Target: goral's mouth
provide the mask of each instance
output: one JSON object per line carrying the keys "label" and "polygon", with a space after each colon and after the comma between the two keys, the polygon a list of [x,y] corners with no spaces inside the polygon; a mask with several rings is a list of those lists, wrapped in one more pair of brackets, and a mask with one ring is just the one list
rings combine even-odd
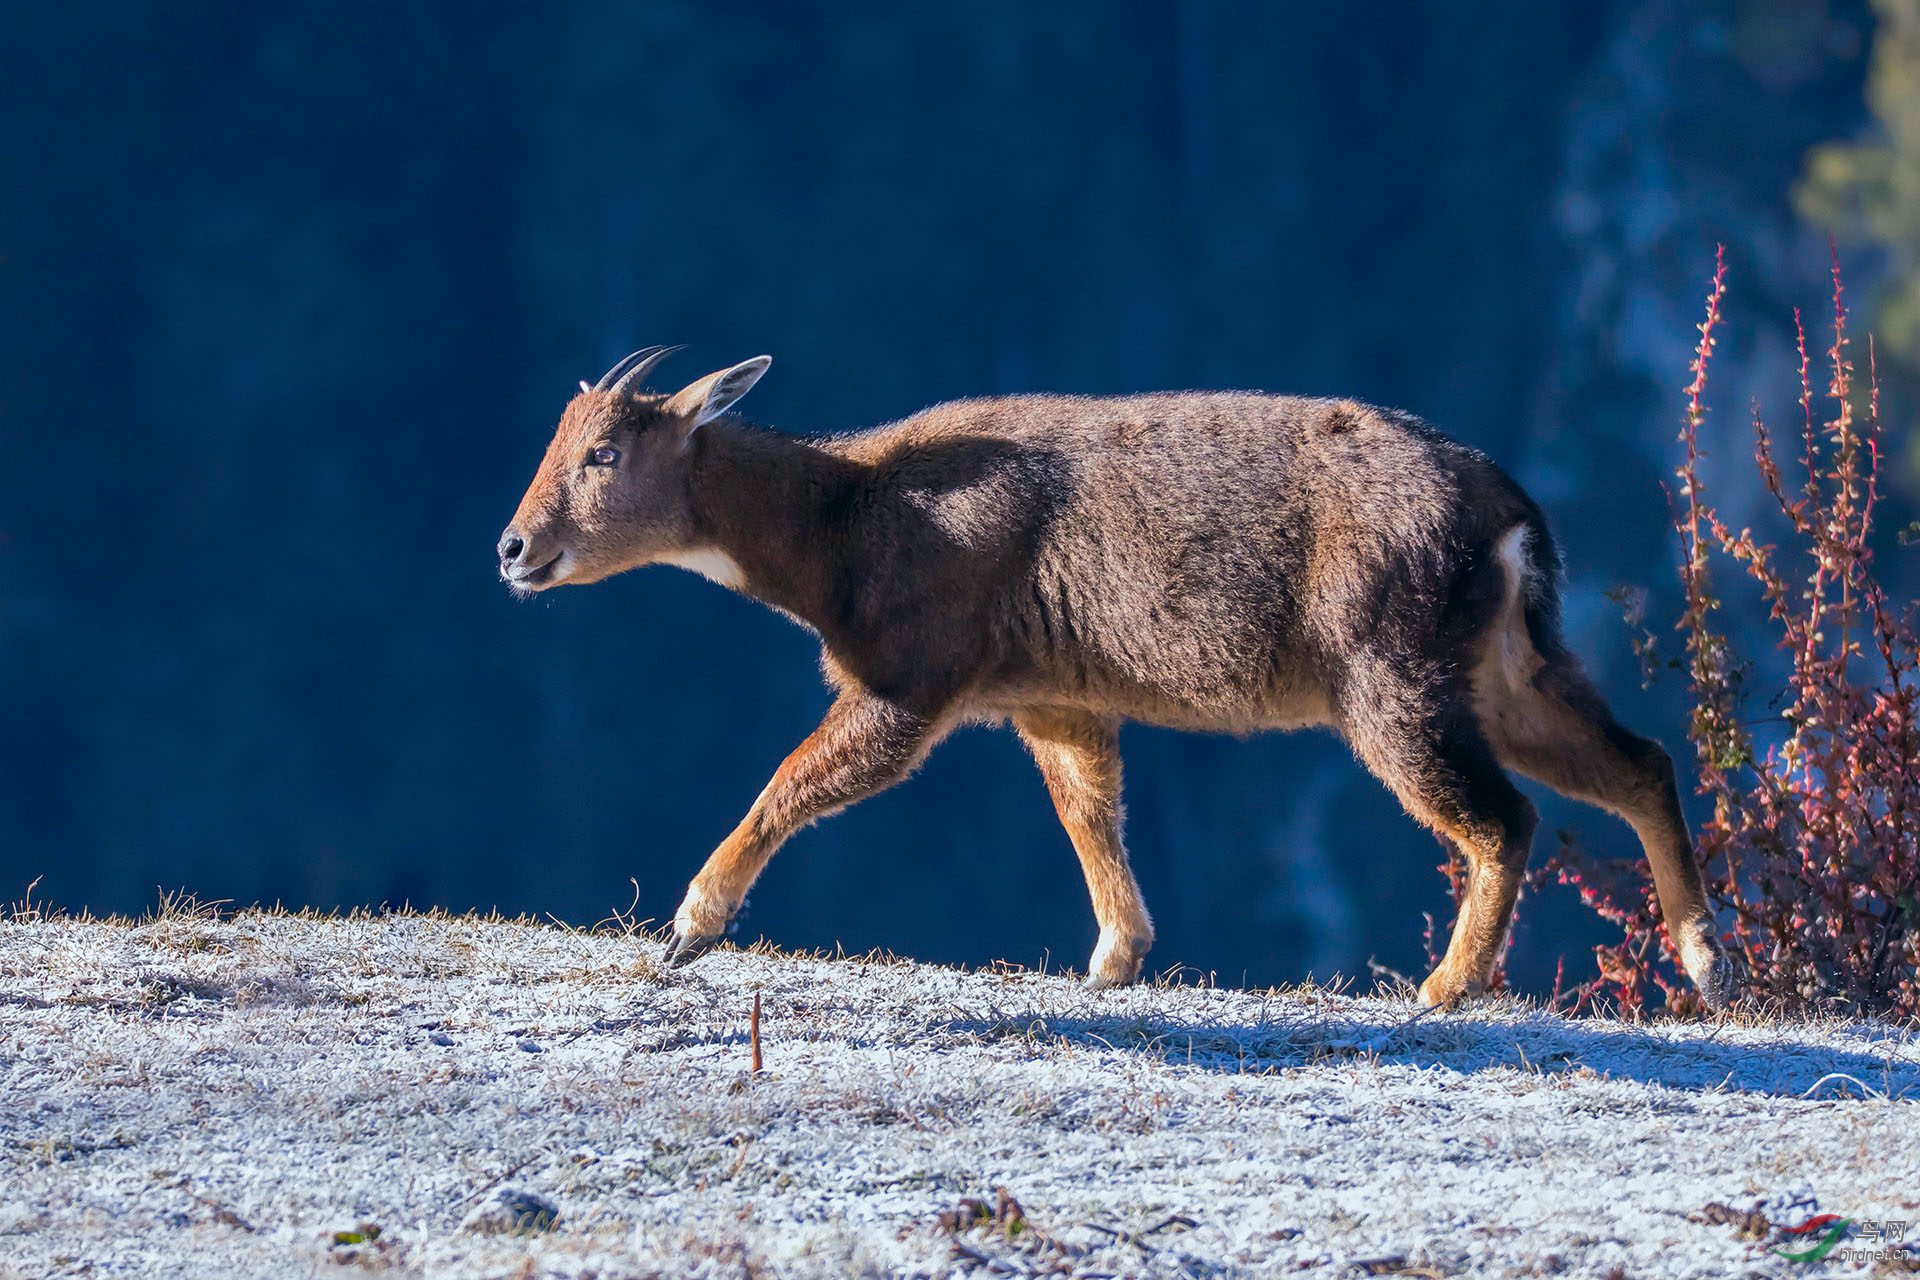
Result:
{"label": "goral's mouth", "polygon": [[562,551],[546,563],[532,568],[522,566],[502,567],[500,577],[517,595],[529,595],[564,582],[568,574],[570,559],[567,552]]}

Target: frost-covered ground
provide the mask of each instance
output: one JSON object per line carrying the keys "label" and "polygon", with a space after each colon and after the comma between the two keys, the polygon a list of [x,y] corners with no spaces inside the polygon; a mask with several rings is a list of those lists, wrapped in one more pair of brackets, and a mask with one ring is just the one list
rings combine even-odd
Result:
{"label": "frost-covered ground", "polygon": [[[142,924],[20,920],[0,925],[0,1275],[286,1277],[374,1268],[430,1276],[1273,1275],[1791,1275],[1905,1266],[1773,1259],[1763,1220],[1728,1221],[1756,1205],[1777,1226],[1820,1212],[1920,1223],[1920,1036],[1876,1027],[1575,1022],[1507,1003],[1421,1017],[1403,1000],[1159,986],[1090,996],[1066,978],[723,951],[684,971],[661,972],[655,940],[497,921],[406,916],[322,920],[252,912],[220,920],[176,912]],[[504,1192],[545,1197],[561,1216],[548,1232],[489,1235]],[[750,1075],[749,1008],[761,993],[764,1071]]]}

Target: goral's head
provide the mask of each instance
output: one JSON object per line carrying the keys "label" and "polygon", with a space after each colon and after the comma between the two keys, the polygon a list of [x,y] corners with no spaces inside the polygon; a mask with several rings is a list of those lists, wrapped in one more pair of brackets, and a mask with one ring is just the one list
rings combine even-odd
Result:
{"label": "goral's head", "polygon": [[498,545],[501,578],[517,593],[528,594],[563,584],[581,584],[687,552],[693,537],[690,442],[698,428],[726,411],[757,382],[772,361],[763,355],[707,375],[669,397],[644,391],[645,380],[658,363],[680,347],[651,347],[628,356],[590,387],[587,383],[567,406],[535,476]]}

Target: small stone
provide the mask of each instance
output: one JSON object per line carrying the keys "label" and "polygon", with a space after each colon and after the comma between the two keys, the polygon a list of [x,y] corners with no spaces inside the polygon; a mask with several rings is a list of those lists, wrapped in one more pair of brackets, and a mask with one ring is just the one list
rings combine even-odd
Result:
{"label": "small stone", "polygon": [[431,1043],[438,1046],[449,1047],[455,1045],[454,1039],[450,1036],[444,1033],[439,1033],[431,1037]]}
{"label": "small stone", "polygon": [[522,1051],[527,1053],[536,1054],[543,1052],[542,1046],[536,1042],[530,1039],[523,1039],[518,1042],[518,1048]]}
{"label": "small stone", "polygon": [[480,1234],[493,1235],[509,1235],[528,1234],[551,1230],[557,1225],[560,1215],[558,1207],[551,1201],[537,1194],[513,1188],[501,1188],[466,1216],[462,1223],[463,1229]]}

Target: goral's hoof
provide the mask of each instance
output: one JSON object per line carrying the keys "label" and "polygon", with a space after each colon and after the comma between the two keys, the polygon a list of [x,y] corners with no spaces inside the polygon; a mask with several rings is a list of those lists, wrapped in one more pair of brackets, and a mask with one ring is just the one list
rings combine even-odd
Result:
{"label": "goral's hoof", "polygon": [[1419,1001],[1424,1007],[1451,1010],[1457,1008],[1464,1002],[1484,992],[1484,983],[1462,980],[1437,971],[1423,982],[1419,989]]}
{"label": "goral's hoof", "polygon": [[1125,933],[1116,929],[1103,929],[1088,965],[1087,990],[1096,991],[1129,985],[1137,981],[1143,972],[1144,959],[1153,941],[1150,929],[1136,933]]}
{"label": "goral's hoof", "polygon": [[1707,963],[1701,967],[1702,971],[1695,976],[1695,981],[1704,1002],[1711,1011],[1722,1011],[1731,1007],[1741,994],[1734,967],[1728,957],[1716,949]]}
{"label": "goral's hoof", "polygon": [[665,957],[665,963],[672,968],[684,967],[714,948],[721,940],[720,935],[690,936],[676,934],[669,942]]}

